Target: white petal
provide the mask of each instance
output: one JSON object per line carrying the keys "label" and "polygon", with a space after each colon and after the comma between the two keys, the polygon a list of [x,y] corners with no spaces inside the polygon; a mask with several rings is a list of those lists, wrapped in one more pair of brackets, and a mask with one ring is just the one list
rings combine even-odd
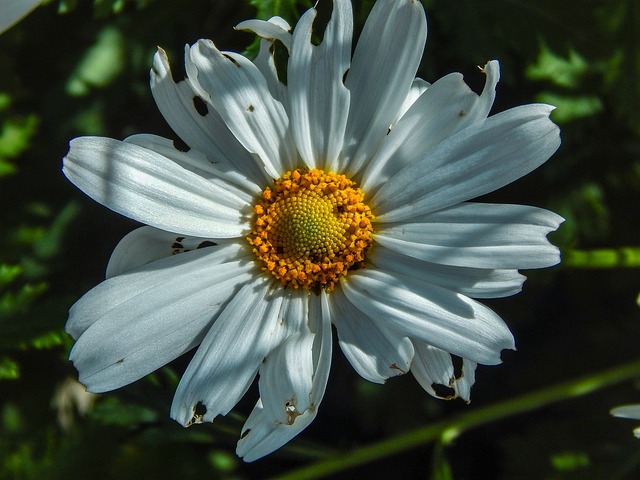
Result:
{"label": "white petal", "polygon": [[315,335],[305,328],[306,330],[293,335],[276,351],[267,357],[260,369],[260,390],[261,396],[242,429],[243,433],[237,447],[237,454],[249,463],[278,449],[307,427],[316,416],[317,406],[310,403],[309,393],[311,392],[313,375],[312,348]]}
{"label": "white petal", "polygon": [[379,0],[374,6],[366,22],[358,42],[345,83],[352,95],[345,139],[346,173],[352,177],[361,169],[377,149],[397,115],[409,92],[423,53],[427,30],[425,14],[421,3],[414,0]]}
{"label": "white petal", "polygon": [[[65,327],[67,332],[76,340],[90,326],[112,310],[141,295],[156,295],[156,291],[162,289],[165,276],[183,276],[188,279],[192,261],[195,269],[204,268],[206,263],[216,269],[218,265],[236,262],[244,258],[252,260],[251,255],[241,242],[227,242],[222,249],[210,250],[198,249],[199,255],[181,256],[165,255],[156,257],[157,263],[145,262],[130,268],[124,264],[133,262],[122,262],[123,267],[120,272],[118,279],[111,278],[90,290],[71,307],[69,318]],[[151,227],[142,227],[129,234],[121,241],[123,250],[127,249],[127,244],[133,244],[135,250],[142,248],[136,244],[145,242],[147,234],[154,236],[150,231]],[[225,279],[223,277],[213,276],[212,282]],[[243,268],[238,273],[242,275],[247,269]],[[157,247],[153,246],[149,249],[158,251]],[[138,308],[148,308],[142,304]],[[199,281],[199,277],[195,274],[194,278]],[[205,260],[197,260],[202,256]],[[123,273],[129,273],[126,277]]]}
{"label": "white petal", "polygon": [[309,393],[312,404],[318,406],[323,398],[330,370],[332,350],[331,315],[328,303],[328,296],[323,290],[320,295],[313,295],[309,297],[309,328],[315,335],[313,349],[314,377],[312,387],[312,391]]}
{"label": "white petal", "polygon": [[[326,295],[323,291],[320,296],[313,295],[309,296],[309,328],[302,328],[300,333],[292,337],[289,345],[281,347],[281,351],[268,360],[261,374],[260,390],[262,396],[244,425],[242,435],[235,452],[247,462],[252,462],[270,453],[279,448],[307,427],[315,417],[326,387],[330,366],[332,342],[331,333],[331,322]],[[313,375],[311,384],[308,377],[310,360],[311,360]],[[268,401],[273,403],[267,407],[263,405]],[[263,381],[262,374],[267,378]]]}
{"label": "white petal", "polygon": [[559,128],[548,119],[552,106],[536,104],[518,107],[488,118],[484,121],[474,124],[441,142],[425,155],[405,167],[387,182],[381,186],[369,204],[375,212],[377,221],[382,222],[404,221],[416,216],[426,214],[490,192],[510,183],[535,169],[547,160],[560,145]]}
{"label": "white petal", "polygon": [[471,389],[475,382],[475,371],[477,367],[477,363],[467,359],[463,359],[461,375],[455,379],[453,388],[457,396],[468,402],[470,402]]}
{"label": "white petal", "polygon": [[259,383],[260,397],[266,410],[265,414],[273,421],[277,423],[291,425],[295,422],[297,417],[305,412],[310,406],[309,392],[311,391],[313,376],[313,356],[312,348],[315,335],[307,327],[292,335],[277,349],[266,358],[260,367],[260,378]]}
{"label": "white petal", "polygon": [[[204,154],[209,162],[213,163],[218,171],[237,176],[241,174],[255,183],[262,184],[268,177],[264,169],[240,143],[226,125],[217,111],[210,105],[203,111],[206,100],[206,93],[202,92],[192,79],[188,77],[177,83],[173,80],[167,56],[164,50],[159,49],[155,55],[151,72],[151,91],[160,111],[173,131],[190,147]],[[190,52],[187,46],[186,53]]]}
{"label": "white petal", "polygon": [[450,136],[476,122],[484,120],[487,116],[495,97],[495,89],[499,76],[498,62],[491,62],[485,70],[487,74],[487,81],[482,95],[478,96],[466,85],[461,74],[457,73],[449,74],[433,84],[418,98],[394,127],[372,159],[363,173],[362,189],[372,196],[377,189],[405,166],[428,154],[433,147]]}
{"label": "white petal", "polygon": [[560,260],[560,251],[546,239],[546,235],[558,228],[564,219],[553,212],[530,206],[499,204],[465,203],[417,218],[415,222],[376,225],[375,241],[394,251],[422,260],[448,265],[495,269],[540,268],[556,265]]}
{"label": "white petal", "polygon": [[496,60],[492,60],[487,63],[481,70],[487,77],[483,90],[479,98],[479,102],[476,107],[474,114],[477,118],[487,118],[495,100],[497,84],[500,78],[500,71],[499,62]]}
{"label": "white petal", "polygon": [[640,419],[640,404],[635,404],[631,405],[625,405],[614,408],[610,411],[611,415],[618,417],[625,418],[636,419]]}
{"label": "white petal", "polygon": [[210,40],[201,40],[191,48],[188,60],[197,69],[198,75],[197,79],[202,88],[210,94],[206,100],[216,109],[235,136],[249,152],[255,154],[263,161],[268,174],[277,179],[283,173],[294,168],[297,155],[291,136],[288,117],[281,103],[272,97],[264,77],[255,65],[244,57],[232,52],[220,52]]}
{"label": "white petal", "polygon": [[430,83],[420,78],[415,78],[412,83],[411,87],[399,111],[395,121],[393,122],[392,127],[395,126],[400,119],[409,109],[415,102],[429,87]]}
{"label": "white petal", "polygon": [[[211,421],[220,414],[224,415],[232,409],[249,387],[258,371],[259,366],[264,359],[281,340],[282,332],[286,330],[281,321],[281,312],[284,297],[282,287],[261,274],[253,281],[243,286],[225,308],[207,334],[185,372],[178,386],[171,409],[171,417],[185,426],[206,421]],[[203,408],[205,413],[198,413],[198,408]]]}
{"label": "white petal", "polygon": [[289,32],[291,27],[283,18],[275,16],[267,21],[259,20],[250,20],[242,22],[236,26],[236,29],[252,31],[262,38],[259,49],[258,55],[254,58],[253,62],[265,78],[267,82],[269,90],[273,97],[281,102],[288,111],[288,101],[287,86],[279,80],[275,59],[276,51],[274,47],[275,40],[279,40],[289,52],[291,47],[292,36]]}
{"label": "white petal", "polygon": [[275,16],[268,20],[268,21],[255,19],[243,21],[236,26],[235,29],[240,30],[251,31],[263,39],[274,40],[279,40],[286,48],[289,52],[291,49],[292,36],[289,34],[290,26],[283,18]]}
{"label": "white petal", "polygon": [[[158,153],[170,159],[182,167],[208,180],[223,189],[227,189],[230,182],[241,189],[237,193],[246,203],[251,203],[257,194],[261,193],[262,189],[253,181],[237,170],[222,171],[218,169],[218,163],[210,160],[201,152],[194,149],[184,152],[175,148],[173,141],[156,135],[148,134],[136,134],[125,138],[124,142],[140,146]],[[242,196],[242,191],[247,193]]]}
{"label": "white petal", "polygon": [[18,22],[40,4],[43,0],[0,0],[0,33],[4,32]]}
{"label": "white petal", "polygon": [[253,62],[263,75],[268,85],[269,90],[274,99],[278,100],[284,107],[287,112],[289,103],[287,86],[279,78],[276,65],[275,52],[270,41],[266,40],[261,40],[258,55],[254,58]]}
{"label": "white petal", "polygon": [[403,252],[397,252],[376,244],[369,258],[372,264],[384,271],[404,275],[440,286],[473,298],[496,298],[509,296],[519,293],[526,278],[514,269],[486,269],[452,266],[418,260],[407,255]]}
{"label": "white petal", "polygon": [[325,31],[322,43],[316,46],[311,41],[313,25],[317,11],[313,8],[307,11],[301,18],[294,31],[291,55],[288,66],[288,90],[293,134],[300,156],[309,167],[340,171],[342,166],[338,164],[338,158],[341,153],[351,94],[343,84],[343,77],[349,68],[353,27],[351,5],[349,0],[334,0],[333,13]]}
{"label": "white petal", "polygon": [[145,225],[129,233],[118,243],[111,256],[106,271],[106,277],[110,278],[124,273],[157,260],[188,251],[203,248],[221,247],[233,243],[239,243],[237,239],[229,240],[215,240],[196,237],[188,237],[156,229]]}
{"label": "white petal", "polygon": [[226,238],[242,236],[248,229],[248,224],[243,216],[248,206],[242,198],[244,194],[230,184],[224,189],[181,167],[166,157],[145,148],[111,139],[98,137],[79,137],[70,142],[70,151],[64,159],[63,172],[71,182],[96,201],[120,214],[163,230],[177,232],[193,236]]}
{"label": "white petal", "polygon": [[500,364],[500,350],[514,348],[513,336],[498,315],[483,305],[464,296],[430,284],[398,275],[394,275],[371,269],[363,269],[352,273],[342,287],[347,297],[357,308],[370,317],[385,322],[389,329],[393,329],[413,339],[420,340],[459,356],[484,364]]}
{"label": "white petal", "polygon": [[77,341],[71,352],[70,358],[80,373],[80,380],[91,392],[104,392],[131,383],[176,358],[200,343],[208,328],[240,286],[257,273],[250,260],[241,256],[245,249],[240,245],[229,245],[219,250],[202,249],[160,260],[105,281],[84,295],[71,309],[66,329]]}
{"label": "white petal", "polygon": [[[455,373],[451,355],[442,350],[422,342],[414,342],[415,354],[411,367],[411,372],[423,388],[431,395],[438,398],[451,399],[459,397],[468,402],[470,401],[470,391],[475,381],[475,373],[476,363],[463,358],[462,369],[458,377]],[[433,387],[435,383],[452,389],[452,395],[443,397],[436,392]]]}
{"label": "white petal", "polygon": [[307,410],[302,414],[297,417],[292,425],[271,422],[269,417],[265,412],[261,399],[259,399],[243,427],[243,434],[237,445],[236,454],[246,462],[252,462],[261,458],[269,454],[283,446],[305,429],[316,418],[317,410]]}
{"label": "white petal", "polygon": [[337,289],[329,296],[332,320],[337,330],[340,348],[356,371],[365,379],[377,383],[384,383],[388,378],[404,374],[408,372],[413,354],[413,346],[408,338],[392,330],[386,329],[381,322],[375,322],[355,307],[344,295],[341,289]]}

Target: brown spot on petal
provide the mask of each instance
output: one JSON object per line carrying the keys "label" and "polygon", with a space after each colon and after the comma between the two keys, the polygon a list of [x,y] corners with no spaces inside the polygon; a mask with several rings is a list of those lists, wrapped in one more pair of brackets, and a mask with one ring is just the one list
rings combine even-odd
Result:
{"label": "brown spot on petal", "polygon": [[301,415],[298,411],[295,403],[295,399],[291,399],[285,402],[285,412],[287,415],[287,424],[292,425],[297,417]]}
{"label": "brown spot on petal", "polygon": [[398,367],[396,363],[392,363],[389,368],[393,370],[396,370],[400,372],[400,375],[404,374],[408,373],[407,372],[399,367]]}

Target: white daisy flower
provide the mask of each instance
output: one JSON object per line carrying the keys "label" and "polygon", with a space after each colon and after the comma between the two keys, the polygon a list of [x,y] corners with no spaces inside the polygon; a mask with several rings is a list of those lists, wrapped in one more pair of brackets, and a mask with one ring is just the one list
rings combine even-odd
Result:
{"label": "white daisy flower", "polygon": [[[520,291],[524,278],[516,269],[549,267],[559,262],[559,251],[545,239],[563,220],[552,212],[529,206],[475,203],[468,200],[495,190],[523,176],[544,163],[560,145],[559,130],[548,118],[552,107],[538,104],[519,107],[488,117],[500,74],[496,60],[485,65],[486,85],[480,96],[471,91],[457,72],[430,85],[415,77],[426,40],[426,18],[420,2],[413,0],[380,0],[375,4],[352,56],[352,6],[348,0],[336,0],[320,46],[311,42],[316,9],[306,11],[293,32],[283,19],[245,21],[237,27],[255,32],[262,38],[260,52],[253,62],[236,53],[219,51],[209,39],[185,48],[187,78],[175,84],[164,50],[157,51],[151,73],[151,89],[162,115],[190,149],[176,149],[172,141],[152,135],[136,135],[123,141],[93,137],[76,138],[64,162],[64,174],[90,197],[114,211],[147,225],[130,233],[117,246],[109,262],[106,281],[91,290],[72,307],[66,329],[77,341],[70,356],[90,392],[106,392],[137,380],[192,349],[198,348],[179,384],[170,413],[182,426],[212,420],[231,411],[259,373],[259,398],[243,429],[236,453],[247,461],[258,459],[285,444],[313,421],[323,397],[330,368],[333,323],[342,351],[362,378],[379,383],[410,371],[427,391],[437,397],[434,385],[444,384],[454,396],[468,400],[477,364],[498,365],[502,349],[514,349],[514,337],[498,315],[474,299],[510,296]],[[289,51],[287,85],[279,80],[272,52],[277,40]],[[463,359],[460,371],[454,368],[455,358]]]}
{"label": "white daisy flower", "polygon": [[10,28],[37,7],[43,0],[0,0],[0,33],[2,33]]}
{"label": "white daisy flower", "polygon": [[[631,419],[636,419],[640,420],[640,404],[636,404],[632,405],[626,405],[614,408],[610,412],[612,416]],[[640,438],[640,427],[638,427],[633,430],[634,434],[637,438]]]}

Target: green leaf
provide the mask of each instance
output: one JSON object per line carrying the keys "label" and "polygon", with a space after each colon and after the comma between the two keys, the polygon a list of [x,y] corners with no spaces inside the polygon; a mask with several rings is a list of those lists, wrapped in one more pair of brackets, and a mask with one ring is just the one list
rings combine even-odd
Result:
{"label": "green leaf", "polygon": [[266,20],[274,16],[280,16],[292,24],[299,18],[298,4],[299,5],[304,8],[308,8],[311,6],[311,2],[307,0],[251,0],[250,4],[256,8],[257,12],[256,17],[262,19]]}
{"label": "green leaf", "polygon": [[[10,237],[11,241],[18,245],[31,249],[33,253],[23,257],[21,267],[27,279],[39,278],[46,274],[49,267],[46,261],[52,259],[60,252],[64,236],[68,230],[71,223],[77,216],[80,210],[79,204],[72,201],[63,207],[52,220],[50,226],[35,225],[21,225],[16,228]],[[51,215],[51,209],[41,203],[33,202],[27,206],[27,210],[34,215],[45,218]]]}
{"label": "green leaf", "polygon": [[60,0],[59,4],[58,5],[58,13],[61,14],[66,14],[76,9],[78,2],[78,0]]}
{"label": "green leaf", "polygon": [[581,452],[563,452],[551,456],[550,462],[557,471],[571,471],[582,468],[588,467],[590,464],[589,456],[585,453]]}
{"label": "green leaf", "polygon": [[3,111],[7,109],[11,104],[11,95],[5,92],[0,92],[0,111]]}
{"label": "green leaf", "polygon": [[582,118],[593,116],[602,111],[603,107],[602,101],[596,95],[565,95],[549,92],[542,92],[536,97],[536,101],[549,104],[557,107],[552,114],[552,119],[557,123],[562,124]]}
{"label": "green leaf", "polygon": [[24,424],[24,420],[20,410],[13,402],[5,402],[0,413],[0,419],[2,430],[9,433],[17,433],[23,430]]}
{"label": "green leaf", "polygon": [[39,282],[39,283],[23,285],[18,291],[9,291],[0,296],[0,319],[9,318],[18,313],[25,313],[31,304],[45,292],[48,288],[48,284],[45,282]]}
{"label": "green leaf", "polygon": [[12,359],[8,357],[4,357],[0,359],[0,380],[14,380],[20,378],[20,368],[18,364]]}
{"label": "green leaf", "polygon": [[98,35],[96,41],[87,51],[67,81],[66,90],[69,95],[78,97],[87,95],[93,88],[104,88],[115,80],[123,70],[125,65],[125,39],[121,32],[114,27],[109,26],[102,29]]}
{"label": "green leaf", "polygon": [[45,230],[41,236],[34,241],[34,249],[37,256],[42,259],[48,259],[54,257],[60,250],[64,235],[72,222],[76,218],[80,211],[79,205],[74,202],[70,202],[62,209],[54,219],[49,228]]}
{"label": "green leaf", "polygon": [[611,226],[611,213],[608,208],[603,187],[599,183],[589,182],[569,189],[556,201],[549,205],[553,210],[559,212],[566,220],[565,225],[552,235],[555,243],[561,245],[571,245],[577,243],[600,241],[608,236]]}
{"label": "green leaf", "polygon": [[44,237],[46,230],[43,226],[33,226],[23,225],[18,227],[17,227],[13,233],[13,240],[18,244],[22,245],[29,246],[34,244]]}
{"label": "green leaf", "polygon": [[143,406],[130,403],[125,403],[114,396],[108,396],[99,401],[90,415],[93,420],[103,424],[130,427],[144,423],[149,423],[157,421],[158,417],[158,413],[151,409]]}
{"label": "green leaf", "polygon": [[32,339],[20,344],[20,348],[26,349],[30,347],[40,350],[50,349],[65,344],[69,336],[61,329],[58,330],[47,332]]}
{"label": "green leaf", "polygon": [[227,451],[223,450],[215,450],[209,453],[208,459],[212,466],[216,471],[226,473],[230,473],[237,469],[239,464],[238,459]]}
{"label": "green leaf", "polygon": [[25,151],[29,146],[31,138],[35,133],[39,124],[39,120],[37,116],[33,115],[29,115],[25,117],[12,117],[5,120],[2,125],[0,132],[0,159],[15,158]]}
{"label": "green leaf", "polygon": [[562,87],[569,88],[576,87],[582,77],[586,72],[588,68],[588,64],[583,57],[573,50],[569,51],[567,59],[553,53],[546,45],[542,45],[538,58],[537,63],[528,67],[526,72],[528,77],[533,80],[545,80]]}
{"label": "green leaf", "polygon": [[0,264],[0,288],[7,286],[15,280],[22,274],[23,270],[19,265]]}
{"label": "green leaf", "polygon": [[16,167],[12,164],[8,162],[0,157],[0,177],[7,176],[16,173],[17,171]]}

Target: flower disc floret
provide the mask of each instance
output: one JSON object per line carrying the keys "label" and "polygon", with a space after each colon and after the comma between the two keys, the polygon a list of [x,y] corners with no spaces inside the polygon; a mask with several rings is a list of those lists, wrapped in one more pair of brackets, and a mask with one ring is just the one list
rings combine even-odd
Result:
{"label": "flower disc floret", "polygon": [[263,263],[262,269],[277,278],[286,286],[318,291],[322,288],[330,292],[349,269],[360,267],[372,242],[372,212],[364,202],[364,193],[349,179],[342,175],[315,169],[307,170],[297,169],[286,173],[274,183],[273,187],[267,187],[254,205],[254,229],[247,238],[259,260]]}

